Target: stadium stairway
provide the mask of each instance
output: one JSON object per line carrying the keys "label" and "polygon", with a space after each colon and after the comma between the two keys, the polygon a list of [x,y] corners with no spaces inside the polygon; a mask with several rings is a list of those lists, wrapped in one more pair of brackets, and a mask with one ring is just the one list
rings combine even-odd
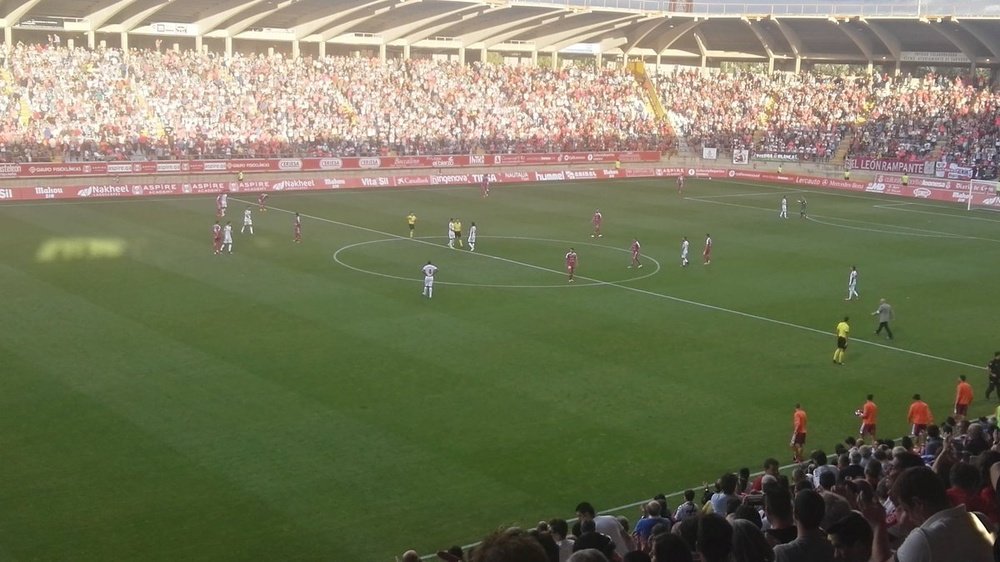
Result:
{"label": "stadium stairway", "polygon": [[843,164],[849,151],[854,138],[852,133],[843,137],[833,155],[830,163],[838,165]]}
{"label": "stadium stairway", "polygon": [[666,113],[655,87],[649,77],[645,70],[644,62],[640,60],[628,61],[627,67],[628,69],[643,89],[646,95],[647,101],[650,107],[658,120],[664,120]]}

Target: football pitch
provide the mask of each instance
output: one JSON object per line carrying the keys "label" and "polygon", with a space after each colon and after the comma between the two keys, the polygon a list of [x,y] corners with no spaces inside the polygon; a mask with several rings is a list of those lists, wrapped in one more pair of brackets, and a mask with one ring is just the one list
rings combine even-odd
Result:
{"label": "football pitch", "polygon": [[[212,255],[213,197],[0,205],[0,278],[6,299],[0,337],[3,371],[0,430],[4,477],[0,481],[0,560],[279,560],[388,561],[410,547],[424,555],[449,545],[471,543],[499,525],[533,526],[540,519],[568,515],[584,499],[604,510],[684,489],[772,456],[788,463],[792,408],[799,401],[809,414],[809,448],[826,448],[858,430],[853,411],[873,392],[880,407],[879,435],[896,438],[904,433],[911,394],[921,392],[940,422],[950,413],[957,376],[966,373],[976,389],[975,415],[987,414],[984,365],[999,346],[995,287],[1000,271],[1000,215],[914,200],[719,181],[689,181],[681,196],[671,180],[561,183],[495,188],[487,199],[474,187],[271,194],[268,212],[258,212],[251,195],[229,197],[235,242],[233,255]],[[480,228],[476,251],[446,248],[446,224],[452,216]],[[882,296],[895,307],[894,342],[875,337],[873,312]],[[833,365],[834,326],[847,314],[853,331],[844,367]],[[433,299],[422,298],[422,267],[429,260],[439,267]],[[567,284],[563,256],[573,246],[579,255],[578,282]],[[850,265],[858,267],[860,301],[845,302]],[[632,238],[642,242],[644,268],[627,269]],[[253,208],[255,235],[239,234],[245,207]],[[604,213],[603,238],[590,238],[593,210]],[[691,240],[691,266],[679,267],[681,236]],[[292,243],[293,212],[303,215],[303,242]],[[706,233],[715,241],[711,265],[701,265]],[[418,217],[414,240],[408,238],[405,217],[412,210]],[[780,196],[788,197],[790,219],[778,219]],[[810,217],[802,220],[797,201],[805,196]]]}

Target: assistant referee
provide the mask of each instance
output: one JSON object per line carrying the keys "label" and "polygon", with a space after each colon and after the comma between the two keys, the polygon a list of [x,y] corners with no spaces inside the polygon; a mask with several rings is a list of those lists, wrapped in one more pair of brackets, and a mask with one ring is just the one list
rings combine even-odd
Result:
{"label": "assistant referee", "polygon": [[843,365],[844,358],[846,351],[850,327],[848,323],[850,317],[846,316],[836,327],[837,341],[837,348],[834,353],[833,358],[834,364]]}

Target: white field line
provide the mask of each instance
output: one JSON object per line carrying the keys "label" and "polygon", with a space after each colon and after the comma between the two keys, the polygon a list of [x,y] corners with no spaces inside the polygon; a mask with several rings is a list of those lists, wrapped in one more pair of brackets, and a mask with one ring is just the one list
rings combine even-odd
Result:
{"label": "white field line", "polygon": [[[604,282],[599,280],[578,276],[580,278],[638,293],[703,308],[815,333],[828,337],[834,335],[830,332],[743,312],[632,287],[613,282]],[[981,366],[892,346],[870,341],[852,338],[852,342],[858,342],[889,350],[913,355],[925,358],[973,368],[979,370]],[[390,238],[410,238],[361,226],[325,218],[302,214],[301,216],[319,221],[373,233]],[[564,272],[544,267],[481,253],[463,252],[465,254],[478,255],[529,268],[563,274]],[[612,513],[636,507],[650,500],[649,498],[602,511],[601,513]],[[417,242],[438,247],[441,245],[414,238]],[[270,206],[273,210],[290,214],[295,212]],[[672,498],[682,495],[684,491],[677,491],[666,496]],[[436,554],[421,556],[422,561],[435,558]],[[462,546],[463,550],[477,546],[479,542]],[[791,464],[780,468],[784,470],[797,465]],[[758,471],[752,477],[763,473]],[[700,486],[694,486],[690,489],[696,489]]]}
{"label": "white field line", "polygon": [[[807,219],[817,223],[832,227],[903,236],[939,238],[949,238],[969,240],[977,240],[993,242],[1000,242],[1000,240],[959,234],[899,225],[884,225],[862,220],[809,214]],[[685,199],[701,203],[705,203],[772,212],[776,213],[775,209],[764,207],[740,204],[722,201],[711,200],[706,197],[685,197]],[[877,229],[861,227],[857,227],[816,220],[816,216],[839,221],[859,223],[870,225],[874,224],[897,229],[913,231],[914,232],[905,232],[898,230]],[[759,194],[735,194],[731,197],[744,196],[748,197],[761,195]]]}
{"label": "white field line", "polygon": [[[625,285],[620,282],[611,282],[583,276],[576,276],[577,278],[608,286],[613,286],[623,290],[706,309],[818,334],[828,337],[835,335],[831,331],[819,329],[727,308]],[[978,369],[982,366],[960,361],[861,339],[852,338],[852,342],[859,343],[934,360]],[[368,232],[388,238],[410,239],[409,237],[330,219],[299,213],[303,217],[318,221]],[[563,271],[478,252],[463,252],[463,255],[479,256],[529,268],[564,275]],[[441,245],[414,238],[414,242],[440,248]],[[268,207],[276,211],[294,215],[294,211],[272,207]]]}

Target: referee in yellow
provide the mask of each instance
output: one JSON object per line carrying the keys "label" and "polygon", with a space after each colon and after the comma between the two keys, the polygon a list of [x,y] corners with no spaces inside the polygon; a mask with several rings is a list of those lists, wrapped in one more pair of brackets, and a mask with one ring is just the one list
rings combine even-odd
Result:
{"label": "referee in yellow", "polygon": [[837,348],[834,353],[833,358],[834,364],[843,365],[844,356],[846,352],[848,338],[850,329],[848,322],[850,317],[846,316],[836,327],[837,339]]}
{"label": "referee in yellow", "polygon": [[409,231],[409,237],[412,238],[414,237],[415,226],[417,219],[416,215],[411,211],[407,217],[406,217],[408,225]]}

